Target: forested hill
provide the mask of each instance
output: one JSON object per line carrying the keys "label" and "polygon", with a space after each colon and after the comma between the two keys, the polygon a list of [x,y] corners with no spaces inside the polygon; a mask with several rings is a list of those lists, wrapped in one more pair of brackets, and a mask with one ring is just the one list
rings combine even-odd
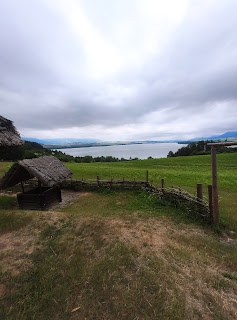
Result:
{"label": "forested hill", "polygon": [[[210,154],[211,152],[211,146],[208,145],[208,143],[213,142],[215,141],[210,140],[212,141],[205,140],[207,141],[202,140],[201,141],[189,143],[186,147],[182,147],[175,152],[169,151],[167,157],[189,156],[196,155],[203,155]],[[237,152],[237,147],[230,147],[232,148],[226,147],[218,147],[217,149],[217,153],[233,153]]]}

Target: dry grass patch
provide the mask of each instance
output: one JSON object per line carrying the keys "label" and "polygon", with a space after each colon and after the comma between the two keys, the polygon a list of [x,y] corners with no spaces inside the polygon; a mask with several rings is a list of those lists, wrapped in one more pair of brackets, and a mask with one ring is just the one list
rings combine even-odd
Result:
{"label": "dry grass patch", "polygon": [[[235,243],[228,244],[218,235],[210,229],[174,220],[165,206],[162,217],[162,207],[156,208],[154,203],[141,195],[134,200],[131,194],[86,194],[80,195],[74,203],[58,212],[17,212],[19,219],[30,215],[31,221],[14,225],[0,236],[0,244],[3,250],[0,289],[0,319],[86,319],[90,320],[99,319],[145,319],[149,320],[164,319],[236,319],[236,309],[237,277],[235,267],[237,263]],[[71,311],[78,308],[75,312]]]}

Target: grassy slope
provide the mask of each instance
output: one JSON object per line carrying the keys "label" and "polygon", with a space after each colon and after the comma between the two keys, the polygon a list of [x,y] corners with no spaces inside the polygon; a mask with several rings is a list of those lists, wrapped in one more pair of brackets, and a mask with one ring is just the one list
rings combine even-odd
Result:
{"label": "grassy slope", "polygon": [[[236,271],[237,257],[236,242],[229,231],[220,236],[208,226],[196,224],[180,211],[144,193],[115,191],[111,192],[89,193],[81,195],[75,203],[56,212],[36,212],[16,210],[16,201],[14,197],[0,196],[0,319],[18,320],[29,319],[96,319],[173,320],[186,319],[236,319],[236,311],[237,275]],[[180,186],[194,193],[196,182],[202,182],[206,187],[211,181],[210,156],[193,157],[137,161],[120,163],[66,164],[74,173],[74,178],[93,178],[97,175],[106,178],[129,178],[144,179],[147,168],[153,183],[159,185],[161,178],[165,177],[167,185]],[[218,155],[221,214],[229,228],[233,229],[235,221],[237,191],[236,178],[237,154],[226,155]],[[10,167],[11,163],[0,163],[1,174]]]}
{"label": "grassy slope", "polygon": [[[8,250],[3,250],[0,255],[0,319],[27,319],[105,319],[134,320],[145,319],[149,320],[216,319],[235,319],[235,301],[237,273],[235,269],[237,258],[235,247],[222,239],[208,227],[202,227],[173,217],[179,217],[180,212],[174,208],[168,207],[143,193],[127,192],[104,192],[100,193],[89,193],[79,197],[75,203],[59,212],[34,212],[18,211],[16,215],[12,210],[2,209],[0,213],[4,226],[0,232],[0,244],[10,243]],[[9,208],[14,204],[9,202]],[[72,312],[76,307],[78,311]]]}

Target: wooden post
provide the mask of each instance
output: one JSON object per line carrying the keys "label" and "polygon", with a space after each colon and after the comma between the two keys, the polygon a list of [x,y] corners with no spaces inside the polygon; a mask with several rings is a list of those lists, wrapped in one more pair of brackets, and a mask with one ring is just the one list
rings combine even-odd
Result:
{"label": "wooden post", "polygon": [[200,183],[198,183],[197,186],[197,200],[203,199],[203,185]]}
{"label": "wooden post", "polygon": [[146,180],[147,184],[149,181],[148,174],[148,170],[146,170]]}
{"label": "wooden post", "polygon": [[161,182],[162,193],[163,192],[164,192],[165,185],[165,181],[162,177]]}
{"label": "wooden post", "polygon": [[38,179],[38,185],[39,193],[43,192],[42,191],[42,188],[41,183]]}
{"label": "wooden post", "polygon": [[99,177],[98,175],[97,178],[97,185],[100,186]]}
{"label": "wooden post", "polygon": [[211,147],[212,165],[212,181],[213,191],[212,189],[213,197],[213,220],[216,225],[219,226],[219,210],[218,197],[217,178],[217,171],[216,152],[216,146],[212,145]]}
{"label": "wooden post", "polygon": [[23,181],[21,181],[22,192],[25,193],[24,188]]}
{"label": "wooden post", "polygon": [[213,221],[213,198],[212,185],[208,185],[208,197],[209,203],[210,219],[211,224]]}

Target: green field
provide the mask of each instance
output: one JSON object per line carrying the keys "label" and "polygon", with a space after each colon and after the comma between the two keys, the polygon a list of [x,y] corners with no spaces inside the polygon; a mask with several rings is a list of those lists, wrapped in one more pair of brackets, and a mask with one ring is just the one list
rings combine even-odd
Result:
{"label": "green field", "polygon": [[[119,179],[123,178],[128,179],[145,180],[146,174],[146,170],[149,170],[149,181],[156,186],[161,186],[161,178],[164,178],[166,186],[172,186],[176,187],[180,186],[194,195],[196,192],[196,183],[202,183],[204,195],[207,199],[207,185],[212,184],[211,163],[211,155],[200,156],[180,157],[132,161],[112,163],[66,163],[66,165],[73,173],[73,179],[95,179],[98,174],[100,178],[108,178]],[[237,154],[217,154],[218,174],[218,187],[219,195],[220,217],[221,225],[237,230]],[[0,173],[2,174],[10,168],[11,164],[4,162],[0,164]]]}
{"label": "green field", "polygon": [[[208,154],[203,156],[182,157],[132,161],[113,163],[93,163],[83,164],[67,163],[68,168],[72,170],[74,179],[88,178],[93,179],[98,175],[102,178],[109,178],[120,179],[124,177],[128,179],[145,180],[147,168],[149,171],[149,179],[155,186],[161,186],[161,179],[164,178],[166,186],[172,186],[176,187],[180,186],[191,193],[195,195],[197,183],[202,183],[204,194],[207,198],[207,186],[212,183],[211,158]],[[219,195],[220,217],[221,224],[237,230],[237,154],[217,154],[218,172],[218,185]]]}

